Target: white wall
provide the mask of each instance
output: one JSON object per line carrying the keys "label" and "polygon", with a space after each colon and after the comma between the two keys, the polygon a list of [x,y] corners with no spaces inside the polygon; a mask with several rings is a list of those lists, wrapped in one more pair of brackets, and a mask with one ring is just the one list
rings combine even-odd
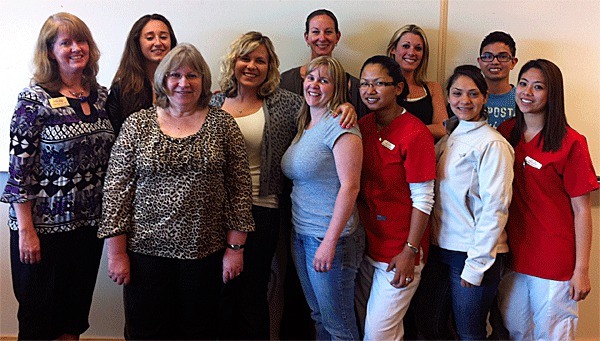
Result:
{"label": "white wall", "polygon": [[[569,124],[579,132],[586,136],[597,175],[600,174],[600,117],[596,108],[600,95],[600,31],[597,26],[600,18],[600,1],[546,1],[542,0],[526,1],[505,0],[501,2],[480,0],[450,0],[448,8],[448,27],[446,70],[448,76],[456,65],[468,63],[476,65],[476,58],[482,38],[491,31],[500,30],[510,33],[517,43],[517,55],[519,61],[511,75],[511,83],[516,84],[519,68],[531,59],[544,58],[552,61],[560,67],[564,77],[566,111]],[[593,200],[592,215],[594,222],[594,230],[590,268],[592,291],[588,298],[579,305],[580,313],[578,338],[600,339],[600,211],[599,194],[597,190],[592,196]]]}
{"label": "white wall", "polygon": [[[517,55],[520,59],[512,78],[514,84],[519,67],[530,59],[543,57],[551,60],[561,67],[565,80],[567,113],[570,124],[587,137],[596,170],[600,173],[600,118],[593,109],[600,96],[600,31],[596,28],[600,12],[600,0],[555,1],[545,0],[518,1],[458,0],[331,1],[297,0],[263,1],[159,0],[102,1],[96,0],[13,0],[2,2],[3,19],[0,23],[0,30],[3,34],[3,52],[0,56],[0,139],[0,171],[7,170],[8,126],[18,92],[28,83],[33,46],[42,23],[52,13],[66,11],[76,14],[88,24],[102,52],[99,78],[100,84],[109,85],[118,64],[126,36],[134,21],[144,14],[160,13],[169,18],[180,42],[190,42],[197,46],[210,65],[214,81],[213,88],[217,88],[219,62],[231,41],[244,32],[251,30],[261,31],[273,40],[280,58],[282,71],[307,61],[310,53],[303,40],[304,21],[308,13],[317,8],[328,8],[338,15],[342,38],[334,53],[351,73],[357,75],[362,62],[371,55],[384,53],[387,42],[393,31],[406,23],[416,23],[425,29],[432,49],[429,74],[433,80],[439,73],[441,83],[457,64],[475,64],[480,42],[485,35],[495,29],[510,32],[517,42]],[[122,337],[123,315],[121,290],[106,277],[106,259],[103,257],[91,314],[91,327],[84,337]],[[580,306],[581,315],[578,338],[600,339],[600,280],[599,239],[600,213],[598,191],[593,196],[594,236],[591,269],[593,291]],[[16,304],[12,291],[8,250],[7,205],[0,205],[0,336],[16,335]],[[447,19],[445,67],[439,67],[437,60],[441,19]],[[7,173],[0,173],[0,189],[4,187]],[[440,11],[447,4],[448,15],[440,18]]]}
{"label": "white wall", "polygon": [[[135,21],[144,14],[161,13],[170,20],[179,42],[193,43],[201,52],[210,66],[213,77],[213,88],[218,88],[219,64],[230,43],[241,34],[251,30],[260,31],[272,39],[281,62],[281,71],[308,62],[311,53],[303,39],[305,17],[315,9],[324,8],[332,10],[338,18],[342,37],[334,53],[342,62],[348,72],[357,75],[364,60],[372,55],[385,53],[385,49],[392,32],[407,22],[418,22],[426,31],[434,47],[433,54],[437,54],[437,30],[439,19],[439,2],[434,0],[416,1],[378,1],[374,2],[352,1],[259,1],[139,0],[126,1],[100,0],[13,0],[2,2],[3,20],[0,20],[0,32],[4,32],[3,41],[5,52],[0,54],[0,74],[5,81],[0,84],[0,141],[8,141],[8,127],[18,92],[26,86],[31,76],[31,63],[34,45],[41,26],[49,15],[61,11],[71,12],[81,18],[90,28],[101,51],[99,83],[108,87],[119,63],[127,34]],[[0,157],[0,171],[7,171],[7,158]],[[0,147],[0,155],[8,155],[8,144],[2,143]],[[437,67],[434,59],[431,71]]]}

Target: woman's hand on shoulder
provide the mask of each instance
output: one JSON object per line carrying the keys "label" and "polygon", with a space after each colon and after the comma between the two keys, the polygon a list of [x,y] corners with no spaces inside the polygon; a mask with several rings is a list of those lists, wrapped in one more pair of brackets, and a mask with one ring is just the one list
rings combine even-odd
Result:
{"label": "woman's hand on shoulder", "polygon": [[342,128],[350,128],[355,126],[357,122],[358,118],[357,112],[352,104],[348,102],[342,104],[332,113],[333,117],[338,117],[336,116],[341,115],[340,124]]}

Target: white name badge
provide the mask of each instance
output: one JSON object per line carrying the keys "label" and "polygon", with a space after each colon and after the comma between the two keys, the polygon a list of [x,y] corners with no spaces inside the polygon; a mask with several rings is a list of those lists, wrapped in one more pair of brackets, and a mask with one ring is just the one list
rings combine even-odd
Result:
{"label": "white name badge", "polygon": [[524,166],[526,164],[530,166],[539,170],[542,166],[542,164],[534,159],[528,156],[525,157]]}
{"label": "white name badge", "polygon": [[383,146],[388,149],[390,150],[394,150],[395,146],[395,145],[387,140],[382,140],[384,141],[381,141],[382,146]]}

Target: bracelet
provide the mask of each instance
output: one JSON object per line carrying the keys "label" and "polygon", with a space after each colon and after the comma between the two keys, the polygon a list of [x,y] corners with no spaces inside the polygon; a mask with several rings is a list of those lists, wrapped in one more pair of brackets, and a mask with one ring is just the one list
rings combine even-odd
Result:
{"label": "bracelet", "polygon": [[228,243],[226,244],[227,248],[231,249],[235,251],[238,251],[244,248],[245,246],[245,244],[228,244]]}
{"label": "bracelet", "polygon": [[419,248],[416,246],[407,241],[406,244],[409,248],[414,254],[418,254],[419,252]]}

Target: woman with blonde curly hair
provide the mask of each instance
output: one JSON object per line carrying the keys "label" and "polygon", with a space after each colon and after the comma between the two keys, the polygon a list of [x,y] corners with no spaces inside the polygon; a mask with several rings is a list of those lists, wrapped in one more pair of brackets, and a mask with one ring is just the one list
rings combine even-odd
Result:
{"label": "woman with blonde curly hair", "polygon": [[[300,96],[280,88],[279,60],[271,40],[259,32],[251,31],[242,35],[232,43],[221,65],[221,92],[214,95],[211,104],[228,112],[233,116],[242,130],[248,151],[253,189],[253,214],[256,225],[256,231],[249,234],[244,248],[239,251],[244,253],[244,271],[238,278],[230,283],[225,290],[225,300],[234,300],[225,306],[225,319],[229,321],[223,336],[227,338],[270,339],[269,312],[267,292],[271,269],[271,264],[277,243],[280,229],[280,204],[283,177],[280,165],[281,157],[291,142],[296,132],[296,116],[303,102]],[[350,111],[348,115],[348,124],[357,117]],[[236,328],[231,328],[231,321],[237,321],[241,324]]]}
{"label": "woman with blonde curly hair", "polygon": [[271,264],[279,236],[280,216],[279,202],[282,191],[281,157],[291,142],[295,134],[295,117],[302,103],[302,97],[279,88],[280,75],[278,70],[279,60],[270,39],[259,32],[250,31],[244,34],[234,41],[222,62],[220,83],[221,91],[213,96],[211,104],[228,112],[234,117],[242,132],[247,148],[252,179],[253,215],[256,226],[255,232],[249,234],[245,244],[238,252],[244,255],[244,269],[240,276],[229,283],[223,293],[223,299],[228,304],[223,304],[224,319],[228,324],[222,329],[224,339],[270,339],[270,325],[267,295]]}

